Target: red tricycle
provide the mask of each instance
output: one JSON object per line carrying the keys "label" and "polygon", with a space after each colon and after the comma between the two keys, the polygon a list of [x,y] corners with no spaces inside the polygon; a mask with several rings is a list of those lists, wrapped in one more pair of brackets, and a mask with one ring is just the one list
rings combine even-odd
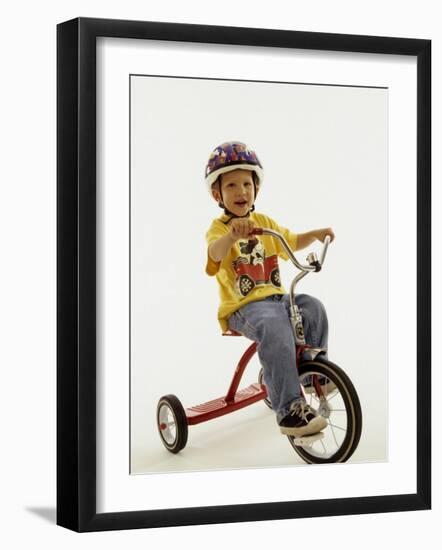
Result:
{"label": "red tricycle", "polygon": [[[327,427],[317,434],[300,437],[287,436],[293,448],[303,460],[309,463],[322,463],[345,462],[352,456],[359,442],[362,428],[362,413],[358,395],[351,381],[341,368],[322,356],[326,349],[314,348],[306,344],[305,340],[301,314],[295,302],[295,288],[297,283],[310,272],[319,272],[323,265],[330,239],[326,236],[320,259],[313,252],[307,255],[307,265],[300,264],[282,235],[275,231],[265,228],[254,228],[253,235],[268,235],[279,239],[289,258],[300,271],[292,281],[290,289],[290,319],[296,343],[296,360],[302,391],[308,403],[316,412],[327,420]],[[245,351],[238,364],[226,395],[185,409],[178,398],[170,394],[160,398],[157,408],[157,425],[162,442],[168,451],[176,454],[186,446],[188,435],[188,427],[225,415],[262,400],[271,409],[271,405],[263,380],[263,368],[260,369],[257,382],[238,390],[244,370],[257,350],[257,343],[253,342]],[[242,336],[237,333],[228,330],[225,336]]]}

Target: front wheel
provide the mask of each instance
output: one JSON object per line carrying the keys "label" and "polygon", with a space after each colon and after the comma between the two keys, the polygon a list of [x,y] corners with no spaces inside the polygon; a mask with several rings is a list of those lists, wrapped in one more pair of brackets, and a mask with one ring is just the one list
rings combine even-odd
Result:
{"label": "front wheel", "polygon": [[288,436],[290,443],[301,458],[308,463],[328,463],[345,462],[352,456],[359,442],[362,429],[362,411],[357,393],[350,379],[341,368],[327,360],[322,359],[302,362],[299,367],[299,377],[307,402],[317,413],[326,419],[327,425],[324,429],[322,438],[315,440],[309,445],[302,446],[296,445],[294,437]]}

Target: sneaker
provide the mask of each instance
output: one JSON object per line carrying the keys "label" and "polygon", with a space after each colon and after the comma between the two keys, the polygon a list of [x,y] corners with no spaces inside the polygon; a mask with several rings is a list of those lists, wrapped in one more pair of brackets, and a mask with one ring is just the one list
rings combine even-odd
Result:
{"label": "sneaker", "polygon": [[[336,390],[336,385],[328,378],[324,376],[319,376],[318,381],[321,387],[323,393],[326,395],[330,394],[335,388]],[[312,379],[310,375],[303,383],[303,387],[305,394],[311,394],[317,391],[312,383]]]}
{"label": "sneaker", "polygon": [[316,415],[312,408],[302,399],[292,403],[291,407],[291,411],[279,424],[281,433],[285,435],[297,437],[314,434],[318,433],[327,426],[327,421],[321,416]]}

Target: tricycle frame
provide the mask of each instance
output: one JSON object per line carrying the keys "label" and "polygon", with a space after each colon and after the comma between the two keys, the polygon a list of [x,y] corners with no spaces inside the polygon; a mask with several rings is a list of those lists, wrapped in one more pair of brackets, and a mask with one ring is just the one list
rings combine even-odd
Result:
{"label": "tricycle frame", "polygon": [[[257,351],[257,343],[253,342],[246,350],[240,359],[236,368],[228,390],[225,396],[197,405],[185,409],[186,416],[188,425],[195,425],[230,413],[245,407],[268,397],[267,391],[265,385],[258,383],[254,383],[238,391],[238,389],[245,370],[251,359]],[[297,365],[305,351],[312,348],[307,345],[297,347],[296,356]],[[225,336],[241,336],[240,334],[232,331],[222,334]]]}

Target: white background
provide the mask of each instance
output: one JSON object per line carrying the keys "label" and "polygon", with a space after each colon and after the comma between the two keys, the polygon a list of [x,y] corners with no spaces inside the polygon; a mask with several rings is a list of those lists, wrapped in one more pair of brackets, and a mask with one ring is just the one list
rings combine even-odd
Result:
{"label": "white background", "polygon": [[[224,2],[222,9],[211,4],[170,2],[165,6],[112,3],[79,1],[55,7],[48,2],[21,4],[3,14],[8,23],[2,33],[3,74],[2,101],[2,176],[1,229],[4,264],[2,272],[2,357],[3,377],[1,411],[3,434],[2,459],[2,542],[7,549],[31,545],[48,548],[95,547],[99,542],[112,548],[130,544],[134,548],[178,545],[183,548],[225,547],[225,541],[244,539],[258,548],[266,548],[278,539],[284,544],[306,545],[312,542],[312,534],[322,533],[330,548],[372,547],[373,543],[365,534],[370,532],[386,546],[394,543],[402,548],[414,548],[423,541],[437,540],[441,509],[440,495],[435,491],[432,511],[372,516],[297,520],[231,525],[187,527],[146,531],[77,535],[54,526],[55,486],[55,24],[78,15],[87,16],[278,28],[315,31],[433,38],[433,97],[441,96],[441,28],[435,2],[421,2],[418,9],[415,2],[375,2],[356,4],[349,2],[316,2],[312,4],[275,2],[258,7],[252,3]],[[438,424],[441,420],[440,410],[434,408],[434,464],[442,460]],[[436,255],[436,247],[440,233],[440,221],[434,217],[434,280],[440,279],[440,253]],[[441,149],[440,107],[433,104],[434,133],[433,150]],[[440,290],[434,288],[434,334],[440,333]],[[440,159],[434,154],[433,181],[440,181]],[[441,387],[441,378],[435,360],[433,388]],[[441,487],[441,476],[435,467],[433,487]],[[435,186],[432,204],[440,205],[440,190]],[[407,417],[404,402],[404,423]]]}
{"label": "white background", "polygon": [[[325,303],[330,321],[330,359],[345,369],[358,389],[364,418],[364,432],[354,461],[386,460],[387,397],[388,383],[387,361],[388,173],[387,161],[388,91],[384,89],[142,77],[132,77],[131,253],[132,271],[131,302],[131,349],[132,473],[229,467],[304,464],[294,457],[290,446],[282,454],[279,434],[273,414],[258,407],[207,425],[207,429],[190,430],[189,446],[181,458],[172,460],[160,442],[155,421],[157,401],[162,394],[176,393],[186,407],[225,395],[238,359],[249,344],[245,339],[222,339],[216,315],[219,300],[217,282],[205,274],[206,253],[205,232],[221,211],[206,189],[202,172],[212,147],[236,135],[256,150],[265,170],[264,182],[256,201],[256,208],[298,233],[332,225],[337,236],[329,251],[327,263],[320,275],[304,278],[296,292],[314,294]],[[297,271],[290,262],[280,261],[283,285],[287,291]],[[309,53],[290,65],[313,64],[313,56]],[[257,380],[259,362],[250,367],[250,383]],[[303,262],[309,250],[321,250],[313,245],[297,254]],[[232,444],[229,436],[233,431],[241,441]],[[398,178],[401,196],[405,187],[403,178]],[[404,69],[414,75],[414,64]],[[269,430],[261,424],[269,417]],[[253,430],[253,413],[257,415]]]}

